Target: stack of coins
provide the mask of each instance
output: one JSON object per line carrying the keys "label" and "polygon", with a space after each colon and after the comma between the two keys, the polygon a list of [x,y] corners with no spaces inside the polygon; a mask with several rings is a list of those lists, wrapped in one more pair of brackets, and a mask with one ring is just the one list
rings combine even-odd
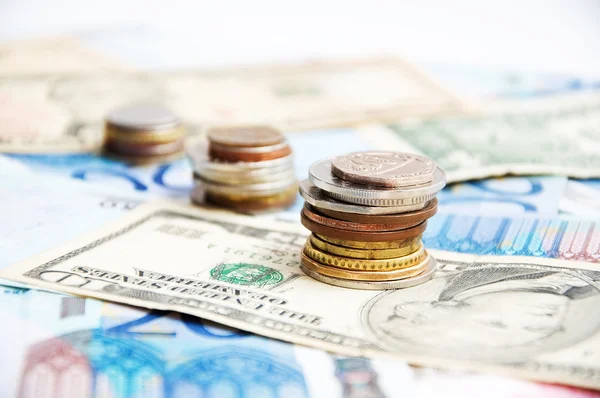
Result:
{"label": "stack of coins", "polygon": [[315,279],[336,286],[358,289],[375,290],[406,288],[422,283],[432,278],[436,268],[436,260],[424,249],[421,239],[429,218],[437,212],[436,194],[445,186],[445,173],[431,160],[422,156],[397,152],[358,152],[316,162],[309,169],[309,179],[300,182],[300,193],[306,202],[301,215],[302,224],[312,232],[305,245],[302,253],[301,268],[306,274]]}
{"label": "stack of coins", "polygon": [[184,147],[185,130],[179,118],[163,106],[155,104],[137,104],[115,110],[108,115],[105,122],[105,131],[104,150],[107,155],[135,163],[151,163],[168,161],[182,155]]}
{"label": "stack of coins", "polygon": [[194,166],[194,179],[195,185],[192,195],[192,202],[202,205],[206,201],[240,212],[253,213],[277,210],[290,206],[295,201],[298,189],[293,163],[292,150],[282,133],[268,126],[214,127],[207,132],[208,143],[195,149],[191,156]]}

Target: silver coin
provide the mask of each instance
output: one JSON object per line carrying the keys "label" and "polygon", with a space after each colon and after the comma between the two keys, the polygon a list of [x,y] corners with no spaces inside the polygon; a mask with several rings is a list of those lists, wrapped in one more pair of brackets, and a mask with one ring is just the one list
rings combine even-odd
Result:
{"label": "silver coin", "polygon": [[252,173],[256,171],[263,171],[266,169],[253,170],[249,170],[249,172],[231,173],[221,173],[207,172],[204,170],[196,170],[194,173],[194,178],[205,181],[226,185],[234,185],[257,184],[273,182],[285,180],[295,180],[296,178],[294,169],[289,166],[278,171],[259,173]]}
{"label": "silver coin", "polygon": [[224,195],[257,194],[263,195],[265,196],[279,193],[289,189],[298,183],[294,177],[293,179],[291,179],[273,182],[254,184],[234,185],[229,185],[219,184],[201,179],[195,179],[195,183],[199,183],[203,185],[204,189],[208,192]]}
{"label": "silver coin", "polygon": [[429,201],[407,205],[399,206],[365,206],[342,202],[334,199],[325,194],[322,190],[318,188],[307,179],[299,182],[299,187],[300,193],[307,203],[317,208],[322,208],[341,212],[368,215],[381,215],[402,213],[420,210],[424,208],[428,205]]}
{"label": "silver coin", "polygon": [[216,150],[227,152],[235,151],[234,152],[254,154],[275,152],[284,149],[290,145],[285,138],[282,142],[275,144],[267,146],[247,147],[236,147],[214,143],[210,143],[210,148]]}
{"label": "silver coin", "polygon": [[[253,169],[229,170],[225,171],[221,170],[216,170],[212,168],[203,168],[201,167],[194,170],[194,173],[200,175],[209,180],[219,181],[221,180],[226,181],[232,179],[246,178],[250,180],[257,179],[265,179],[265,180],[274,175],[278,175],[285,172],[293,172],[294,168],[291,164],[285,165],[283,165],[259,169]],[[275,180],[279,178],[271,178],[271,180]]]}
{"label": "silver coin", "polygon": [[308,269],[302,265],[300,267],[303,272],[310,277],[318,281],[335,286],[340,287],[361,290],[387,290],[408,288],[422,284],[430,280],[434,277],[437,266],[436,260],[433,257],[429,256],[425,261],[429,262],[427,269],[420,274],[416,276],[398,280],[390,281],[373,282],[367,281],[356,281],[326,276]]}
{"label": "silver coin", "polygon": [[334,174],[341,179],[359,184],[388,187],[403,187],[428,183],[432,181],[437,167],[434,161],[426,157],[408,153],[400,152],[370,151],[351,153],[333,158],[331,162],[331,169]]}
{"label": "silver coin", "polygon": [[331,172],[331,160],[327,159],[313,163],[309,170],[309,180],[316,186],[326,192],[326,194],[336,199],[347,202],[371,206],[399,206],[425,202],[434,198],[437,193],[445,186],[446,181],[444,172],[439,168],[436,169],[433,181],[428,184],[416,185],[399,188],[392,188],[363,185],[357,184],[340,179]]}
{"label": "silver coin", "polygon": [[212,161],[208,155],[208,147],[203,143],[201,144],[186,148],[186,153],[189,159],[190,159],[195,170],[210,170],[216,172],[231,173],[235,173],[249,170],[282,167],[286,165],[293,167],[293,163],[294,159],[292,154],[279,158],[265,161],[247,162],[234,162]]}
{"label": "silver coin", "polygon": [[111,124],[117,127],[134,131],[137,130],[163,130],[178,127],[181,123],[180,119],[168,109],[159,104],[145,103],[126,106],[115,110],[109,113],[106,118],[107,123]]}
{"label": "silver coin", "polygon": [[358,198],[342,194],[332,193],[325,193],[334,199],[339,201],[372,207],[390,207],[409,206],[431,201],[436,197],[436,193],[405,199],[380,199]]}

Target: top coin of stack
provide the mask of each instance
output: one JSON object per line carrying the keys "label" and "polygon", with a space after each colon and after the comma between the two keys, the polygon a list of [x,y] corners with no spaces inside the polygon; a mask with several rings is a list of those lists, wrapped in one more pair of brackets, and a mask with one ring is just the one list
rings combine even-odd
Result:
{"label": "top coin of stack", "polygon": [[436,194],[445,186],[445,173],[430,159],[414,154],[395,152],[358,152],[316,162],[309,169],[309,179],[300,182],[300,193],[306,202],[301,217],[302,224],[312,232],[303,249],[301,269],[308,275],[319,281],[342,287],[373,290],[395,289],[414,286],[432,278],[436,268],[435,260],[427,252],[420,241],[428,221],[437,211]]}
{"label": "top coin of stack", "polygon": [[292,150],[284,136],[278,131],[268,126],[214,127],[207,132],[208,144],[195,149],[190,155],[194,164],[194,177],[195,185],[191,201],[202,204],[205,200],[237,211],[250,213],[281,209],[289,206],[295,201],[298,187],[293,164]]}
{"label": "top coin of stack", "polygon": [[154,104],[137,104],[117,109],[108,115],[105,122],[105,134],[104,149],[107,154],[134,163],[151,163],[168,161],[183,154],[185,130],[180,120],[172,112],[160,105]]}

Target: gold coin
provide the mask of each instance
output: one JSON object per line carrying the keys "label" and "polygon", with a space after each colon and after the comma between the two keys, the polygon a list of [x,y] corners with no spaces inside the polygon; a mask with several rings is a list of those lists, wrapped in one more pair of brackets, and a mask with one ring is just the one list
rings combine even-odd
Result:
{"label": "gold coin", "polygon": [[406,256],[416,251],[420,248],[420,240],[415,240],[409,245],[401,248],[393,249],[357,249],[340,246],[327,242],[321,239],[314,234],[311,234],[310,238],[312,245],[323,251],[328,253],[345,257],[360,259],[388,259]]}
{"label": "gold coin", "polygon": [[163,164],[172,162],[184,156],[183,151],[171,154],[163,155],[141,156],[127,156],[116,154],[112,152],[107,150],[103,150],[102,155],[110,158],[116,160],[135,166],[143,166],[157,164]]}
{"label": "gold coin", "polygon": [[421,241],[422,235],[419,235],[411,238],[393,241],[377,242],[352,241],[333,238],[318,234],[315,234],[318,238],[326,242],[339,246],[357,249],[379,250],[380,249],[398,249],[406,247],[413,246]]}
{"label": "gold coin", "polygon": [[422,261],[409,268],[397,270],[379,271],[360,271],[343,269],[321,264],[313,259],[303,252],[301,256],[301,261],[302,265],[311,271],[330,277],[353,281],[389,281],[405,279],[418,275],[425,271],[428,267],[430,257],[426,251]]}
{"label": "gold coin", "polygon": [[286,208],[292,205],[295,201],[297,197],[297,185],[294,184],[292,187],[288,188],[283,191],[273,194],[257,196],[222,194],[208,192],[202,189],[202,185],[196,187],[192,193],[191,199],[194,204],[202,205],[208,202],[240,212],[249,213]]}
{"label": "gold coin", "polygon": [[308,238],[304,247],[304,253],[316,261],[324,265],[340,268],[361,271],[361,272],[368,271],[381,272],[398,270],[408,268],[421,262],[426,254],[423,244],[419,243],[420,247],[413,253],[405,256],[388,259],[374,260],[358,259],[334,255],[321,251],[313,246]]}

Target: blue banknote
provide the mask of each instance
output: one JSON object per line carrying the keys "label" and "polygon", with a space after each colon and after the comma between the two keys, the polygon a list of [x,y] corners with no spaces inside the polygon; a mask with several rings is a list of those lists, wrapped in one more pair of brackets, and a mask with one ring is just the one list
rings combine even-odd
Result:
{"label": "blue banknote", "polygon": [[192,187],[192,181],[191,166],[185,158],[172,163],[141,167],[134,167],[122,162],[113,160],[94,154],[42,155],[22,154],[11,154],[6,156],[21,162],[40,176],[49,175],[56,175],[84,182],[90,185],[118,191],[124,195],[142,195],[147,198],[160,197],[187,197]]}
{"label": "blue banknote", "polygon": [[486,255],[511,255],[545,257],[592,262],[600,262],[600,217],[595,220],[591,218],[542,217],[532,216],[485,216],[439,213],[429,220],[427,229],[424,234],[423,241],[428,248],[467,253]]}
{"label": "blue banknote", "polygon": [[349,397],[359,393],[364,397],[395,396],[401,392],[413,394],[410,368],[403,362],[333,356],[321,351],[285,343],[217,325],[189,315],[139,309],[96,300],[4,286],[0,286],[0,306],[4,320],[12,326],[0,329],[0,339],[3,343],[3,362],[10,365],[0,373],[0,397],[32,397],[65,398],[110,397],[118,398],[137,397],[227,398],[244,397],[252,398],[277,397],[287,398],[316,397]]}
{"label": "blue banknote", "polygon": [[[137,194],[149,198],[165,197],[187,201],[192,187],[192,166],[185,158],[169,164],[141,167],[133,167],[118,161],[111,160],[92,154],[79,155],[8,155],[13,159],[21,162],[32,169],[34,173],[58,175],[85,182],[91,185],[118,190],[122,195]],[[515,177],[472,182],[452,185],[440,193],[440,211],[468,212],[472,214],[510,214],[533,213],[548,215],[558,214],[559,200],[567,179],[563,177]],[[307,179],[309,166],[315,161],[347,152],[367,150],[371,145],[351,128],[341,128],[292,133],[287,135],[294,151],[296,173],[299,179]],[[299,213],[303,203],[299,196],[290,212]]]}
{"label": "blue banknote", "polygon": [[[111,160],[92,154],[80,154],[78,155],[9,155],[11,159],[20,162],[34,173],[40,175],[56,175],[82,182],[97,188],[105,188],[124,196],[135,195],[144,199],[161,198],[187,202],[192,186],[192,166],[188,160],[182,159],[173,163],[143,167],[133,167],[121,162]],[[567,179],[563,177],[513,177],[456,184],[445,188],[439,195],[439,211],[461,214],[502,215],[539,214],[546,216],[558,215],[559,202]],[[294,150],[296,172],[299,179],[307,178],[309,166],[317,160],[343,153],[369,149],[371,145],[351,128],[341,128],[292,133],[288,135],[290,143]],[[285,212],[276,215],[280,220],[297,221],[304,201],[298,196],[294,204]]]}
{"label": "blue banknote", "polygon": [[559,211],[559,201],[564,191],[567,181],[566,177],[509,177],[482,180],[450,185],[438,194],[440,212],[449,212],[458,214],[499,215],[537,214],[550,216],[557,215]]}
{"label": "blue banknote", "polygon": [[479,68],[442,64],[424,64],[420,66],[444,84],[455,92],[471,98],[525,98],[529,97],[553,95],[583,90],[597,90],[600,86],[600,82],[596,79],[587,79],[572,75],[551,73],[546,74],[488,70]]}
{"label": "blue banknote", "polygon": [[101,189],[75,181],[53,176],[39,178],[34,175],[21,174],[14,176],[4,176],[0,178],[0,198],[4,211],[0,212],[0,269],[24,259],[32,255],[59,245],[119,217],[140,203],[141,199],[130,196],[121,196],[118,191]]}
{"label": "blue banknote", "polygon": [[600,179],[579,180],[569,180],[566,185],[564,192],[560,200],[559,207],[560,212],[563,213],[586,217],[600,217]]}

